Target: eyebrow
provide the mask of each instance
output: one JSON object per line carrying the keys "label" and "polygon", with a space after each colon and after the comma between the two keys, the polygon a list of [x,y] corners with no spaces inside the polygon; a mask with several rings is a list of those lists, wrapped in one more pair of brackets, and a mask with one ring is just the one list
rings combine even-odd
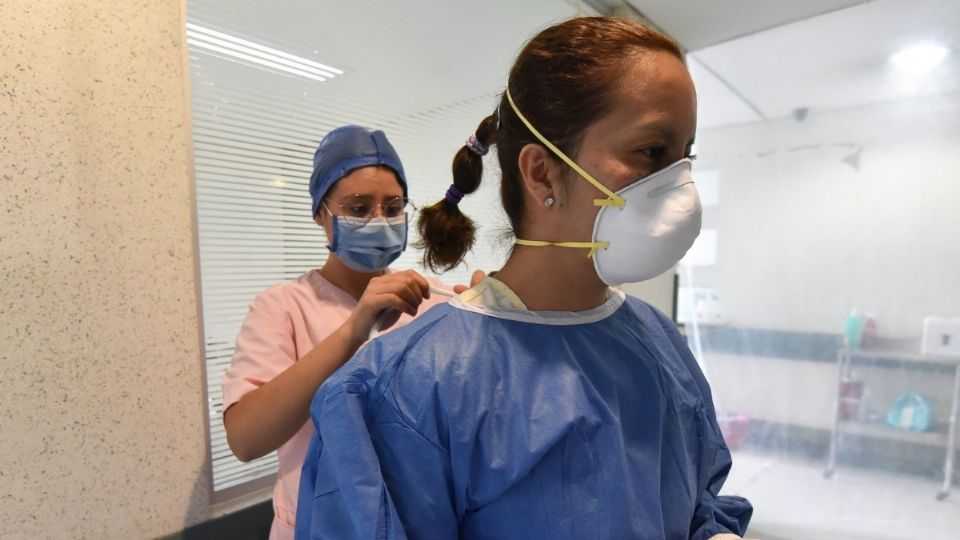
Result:
{"label": "eyebrow", "polygon": [[[663,138],[668,145],[674,143],[678,138],[674,130],[661,121],[655,121],[648,124],[637,126],[634,137],[637,138],[651,134],[651,133]],[[690,146],[696,143],[696,134],[688,140],[686,146]]]}

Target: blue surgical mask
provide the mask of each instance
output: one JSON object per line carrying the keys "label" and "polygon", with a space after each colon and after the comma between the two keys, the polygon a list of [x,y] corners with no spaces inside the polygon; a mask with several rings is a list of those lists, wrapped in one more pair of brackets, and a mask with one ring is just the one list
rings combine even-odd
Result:
{"label": "blue surgical mask", "polygon": [[370,219],[333,215],[333,243],[327,247],[347,266],[356,272],[374,272],[385,268],[399,257],[406,247],[407,231],[407,220],[405,215],[393,218],[377,217]]}

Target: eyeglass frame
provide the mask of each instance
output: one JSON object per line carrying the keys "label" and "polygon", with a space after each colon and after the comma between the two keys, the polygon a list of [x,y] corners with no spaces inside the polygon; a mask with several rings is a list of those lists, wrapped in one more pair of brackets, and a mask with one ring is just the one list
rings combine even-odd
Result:
{"label": "eyeglass frame", "polygon": [[[417,210],[416,206],[409,198],[401,196],[394,196],[379,202],[373,202],[374,197],[369,195],[355,194],[341,198],[339,202],[335,201],[330,198],[324,198],[322,204],[326,210],[331,216],[335,215],[327,204],[327,200],[339,208],[345,217],[369,220],[374,218],[379,208],[382,217],[389,218],[399,217]],[[356,215],[348,211],[344,212],[344,206],[349,205],[348,199],[369,199],[371,206],[371,210],[364,215]],[[398,200],[404,202],[400,208],[402,212],[394,216],[389,215],[387,206],[393,202]],[[407,211],[409,207],[412,211]]]}

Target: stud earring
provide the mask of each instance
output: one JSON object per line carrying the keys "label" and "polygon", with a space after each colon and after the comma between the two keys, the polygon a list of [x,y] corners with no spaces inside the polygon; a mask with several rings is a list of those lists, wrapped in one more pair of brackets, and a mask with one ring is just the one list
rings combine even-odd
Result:
{"label": "stud earring", "polygon": [[554,205],[555,201],[553,197],[549,196],[545,198],[543,203],[546,208],[550,208]]}

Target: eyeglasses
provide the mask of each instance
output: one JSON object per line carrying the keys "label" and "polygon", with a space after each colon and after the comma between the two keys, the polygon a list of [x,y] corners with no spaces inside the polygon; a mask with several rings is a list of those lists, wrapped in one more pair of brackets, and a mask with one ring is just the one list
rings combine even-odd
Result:
{"label": "eyeglasses", "polygon": [[[379,207],[383,217],[390,218],[400,217],[416,208],[409,199],[399,196],[392,197],[378,202],[371,196],[355,194],[344,198],[339,201],[330,201],[341,210],[342,215],[362,219],[371,220]],[[327,211],[333,214],[327,206]]]}

